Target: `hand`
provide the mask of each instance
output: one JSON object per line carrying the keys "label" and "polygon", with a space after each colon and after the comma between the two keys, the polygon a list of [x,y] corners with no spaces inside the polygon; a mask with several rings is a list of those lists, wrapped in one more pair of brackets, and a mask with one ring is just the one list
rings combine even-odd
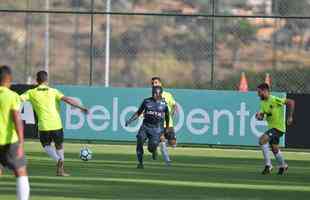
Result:
{"label": "hand", "polygon": [[257,120],[261,120],[260,121],[264,119],[264,117],[263,113],[259,112],[257,112],[255,116]]}
{"label": "hand", "polygon": [[16,151],[17,155],[17,158],[21,159],[24,155],[24,149],[22,144],[19,144],[18,148],[17,149],[17,153]]}
{"label": "hand", "polygon": [[164,133],[167,134],[169,131],[169,127],[167,127],[164,129]]}
{"label": "hand", "polygon": [[164,134],[161,134],[160,139],[161,142],[164,142],[165,141],[165,137]]}
{"label": "hand", "polygon": [[293,117],[291,116],[290,115],[287,119],[287,125],[291,125],[293,122]]}
{"label": "hand", "polygon": [[170,134],[169,129],[169,127],[164,128],[164,132],[163,130],[164,136],[166,136]]}
{"label": "hand", "polygon": [[86,108],[81,108],[82,112],[86,114],[90,113],[88,112],[90,111]]}
{"label": "hand", "polygon": [[130,123],[130,121],[128,119],[125,123],[125,127],[127,127]]}

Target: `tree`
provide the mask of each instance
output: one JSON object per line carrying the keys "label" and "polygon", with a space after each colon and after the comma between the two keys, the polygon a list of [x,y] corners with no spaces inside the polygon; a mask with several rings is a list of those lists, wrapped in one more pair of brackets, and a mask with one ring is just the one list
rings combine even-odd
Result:
{"label": "tree", "polygon": [[297,15],[306,16],[308,15],[310,6],[307,0],[300,0],[296,1],[288,0],[272,0],[272,9],[274,14],[277,15],[287,16],[292,15]]}
{"label": "tree", "polygon": [[[307,0],[300,0],[296,1],[288,0],[273,0],[272,3],[273,12],[275,15],[288,16],[308,16],[309,14],[310,5]],[[288,19],[287,18],[285,27],[283,27],[284,32],[291,33],[292,33],[289,39],[291,41],[293,36],[300,36],[300,42],[298,46],[300,50],[304,47],[305,33],[308,28],[310,24],[308,20],[296,19]]]}
{"label": "tree", "polygon": [[250,42],[255,40],[256,28],[251,25],[247,19],[242,19],[237,21],[233,20],[227,20],[219,30],[217,30],[217,34],[218,32],[221,39],[217,41],[225,41],[225,44],[231,49],[232,53],[232,62],[231,66],[234,67],[238,59],[239,52],[243,44],[244,45],[248,45]]}

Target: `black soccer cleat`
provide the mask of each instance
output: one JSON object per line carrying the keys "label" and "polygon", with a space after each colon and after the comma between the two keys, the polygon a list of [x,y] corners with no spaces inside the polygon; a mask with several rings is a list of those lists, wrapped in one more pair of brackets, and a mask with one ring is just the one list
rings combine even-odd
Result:
{"label": "black soccer cleat", "polygon": [[272,168],[272,166],[269,166],[267,164],[262,172],[263,175],[271,174]]}
{"label": "black soccer cleat", "polygon": [[168,167],[172,166],[171,165],[171,161],[165,161],[165,165]]}
{"label": "black soccer cleat", "polygon": [[144,165],[141,163],[140,162],[137,166],[137,169],[144,169]]}
{"label": "black soccer cleat", "polygon": [[284,166],[286,167],[280,167],[277,174],[280,175],[285,175],[286,174],[288,170],[288,166]]}
{"label": "black soccer cleat", "polygon": [[157,149],[156,151],[152,152],[152,158],[153,160],[157,160],[158,158],[158,154]]}

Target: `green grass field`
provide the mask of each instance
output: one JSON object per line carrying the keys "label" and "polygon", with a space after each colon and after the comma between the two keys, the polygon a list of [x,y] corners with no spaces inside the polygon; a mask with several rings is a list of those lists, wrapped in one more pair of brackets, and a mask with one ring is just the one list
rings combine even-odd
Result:
{"label": "green grass field", "polygon": [[[172,166],[166,167],[160,156],[159,161],[152,161],[149,153],[145,153],[145,169],[136,169],[135,146],[131,145],[117,145],[93,144],[89,145],[93,153],[94,160],[86,162],[81,161],[78,156],[81,144],[67,143],[65,147],[66,151],[66,169],[71,173],[72,177],[55,177],[55,163],[46,156],[38,142],[28,141],[25,146],[28,159],[31,188],[31,199],[35,200],[110,199],[192,199],[225,200],[264,200],[268,199],[277,200],[291,199],[310,200],[310,153],[296,152],[284,152],[290,167],[287,176],[276,176],[276,169],[270,177],[259,174],[263,167],[261,151],[251,150],[219,149],[209,148],[183,148],[169,149],[174,162]],[[15,199],[15,179],[8,170],[0,179],[0,200],[6,200]]]}

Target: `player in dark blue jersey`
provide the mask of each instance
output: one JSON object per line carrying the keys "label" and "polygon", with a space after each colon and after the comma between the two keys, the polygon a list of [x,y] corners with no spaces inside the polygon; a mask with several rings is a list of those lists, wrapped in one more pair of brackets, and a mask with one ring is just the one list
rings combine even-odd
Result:
{"label": "player in dark blue jersey", "polygon": [[144,99],[144,100],[137,112],[128,120],[126,122],[126,127],[133,121],[139,118],[142,113],[144,114],[144,119],[139,131],[137,135],[137,143],[136,150],[138,162],[137,168],[144,168],[143,161],[143,153],[144,155],[143,145],[148,138],[148,149],[152,154],[153,159],[156,159],[157,155],[157,148],[160,142],[160,136],[164,129],[163,125],[165,120],[167,126],[169,126],[169,110],[167,105],[165,101],[162,97],[163,90],[160,86],[156,86],[152,88],[152,97]]}

